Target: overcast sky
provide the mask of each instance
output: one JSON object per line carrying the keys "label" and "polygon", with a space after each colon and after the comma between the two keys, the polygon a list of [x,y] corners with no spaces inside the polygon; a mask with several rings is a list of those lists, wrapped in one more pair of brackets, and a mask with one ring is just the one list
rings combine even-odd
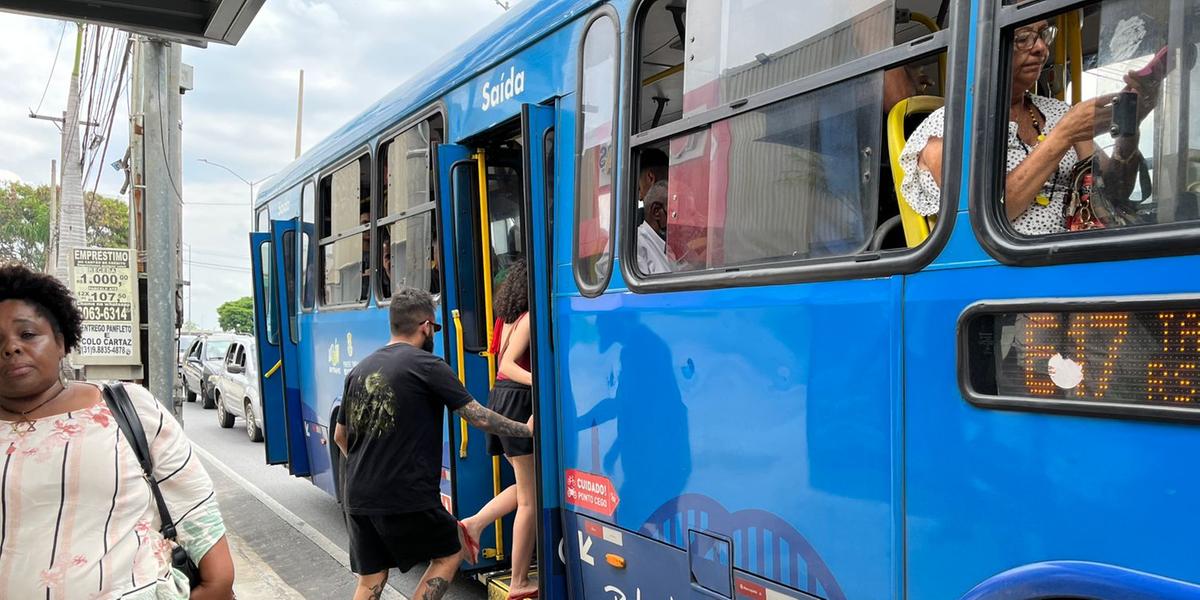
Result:
{"label": "overcast sky", "polygon": [[[199,162],[200,157],[225,165],[249,181],[263,180],[293,159],[298,71],[305,69],[303,150],[308,148],[504,12],[493,0],[268,0],[236,48],[212,44],[208,49],[185,47],[182,61],[195,67],[195,90],[183,96],[183,177],[185,262],[190,249],[191,265],[185,265],[184,276],[191,281],[190,313],[185,294],[185,315],[204,328],[217,328],[216,307],[225,301],[250,294],[247,235],[251,226],[249,187],[225,171]],[[46,92],[39,113],[56,115],[64,111],[74,47],[74,27],[58,21],[0,13],[0,128],[0,180],[19,180],[34,184],[49,184],[51,160],[59,155],[59,133],[53,123],[27,118]],[[127,145],[128,102],[121,99],[105,165],[121,157]],[[123,177],[107,166],[97,191],[117,196]],[[57,65],[53,60],[62,38]]]}

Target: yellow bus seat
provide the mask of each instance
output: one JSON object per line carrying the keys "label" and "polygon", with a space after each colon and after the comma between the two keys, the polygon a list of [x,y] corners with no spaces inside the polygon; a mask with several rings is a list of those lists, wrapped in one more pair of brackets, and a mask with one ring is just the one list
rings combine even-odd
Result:
{"label": "yellow bus seat", "polygon": [[943,98],[934,96],[913,96],[900,101],[890,110],[887,120],[887,140],[895,190],[907,247],[912,248],[918,246],[928,237],[934,221],[933,217],[926,218],[914,211],[904,199],[901,187],[904,172],[899,162],[900,156],[909,135],[921,121],[917,117],[923,118],[943,106]]}

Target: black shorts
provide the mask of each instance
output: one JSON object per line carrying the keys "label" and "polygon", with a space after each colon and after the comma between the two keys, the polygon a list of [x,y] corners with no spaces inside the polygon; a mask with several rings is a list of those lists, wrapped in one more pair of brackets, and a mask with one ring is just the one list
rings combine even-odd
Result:
{"label": "black shorts", "polygon": [[[532,414],[532,387],[509,380],[498,380],[490,396],[488,408],[504,417],[524,424]],[[533,454],[533,445],[532,438],[499,436],[487,433],[487,447],[489,454],[513,457]]]}
{"label": "black shorts", "polygon": [[456,554],[460,549],[458,525],[454,517],[441,506],[417,512],[380,515],[348,514],[347,518],[350,548],[349,552],[352,572],[361,575],[369,575],[396,568],[405,573],[419,563]]}

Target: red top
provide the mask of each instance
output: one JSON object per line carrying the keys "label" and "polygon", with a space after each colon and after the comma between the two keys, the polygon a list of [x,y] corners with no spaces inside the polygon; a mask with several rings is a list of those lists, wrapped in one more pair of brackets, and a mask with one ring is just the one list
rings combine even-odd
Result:
{"label": "red top", "polygon": [[[529,314],[527,312],[520,315],[501,344],[501,337],[505,323],[502,319],[497,318],[495,322],[491,347],[488,350],[497,357],[497,368],[503,357],[509,341],[518,324]],[[516,364],[528,371],[532,371],[528,349],[515,359]],[[497,371],[496,381],[511,380]]]}

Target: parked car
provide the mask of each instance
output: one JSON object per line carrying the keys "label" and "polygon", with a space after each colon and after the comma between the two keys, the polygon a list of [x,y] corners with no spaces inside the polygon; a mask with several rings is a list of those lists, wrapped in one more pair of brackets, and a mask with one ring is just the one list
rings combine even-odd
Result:
{"label": "parked car", "polygon": [[223,372],[215,377],[214,396],[219,427],[232,428],[236,417],[245,420],[247,434],[252,442],[263,442],[262,421],[262,410],[258,386],[258,368],[254,338],[240,337],[229,346],[223,365]]}
{"label": "parked car", "polygon": [[209,334],[199,336],[192,344],[186,355],[182,371],[188,401],[195,402],[198,397],[204,408],[215,408],[211,393],[212,389],[211,383],[212,377],[223,371],[223,361],[230,346],[238,336],[230,334]]}

